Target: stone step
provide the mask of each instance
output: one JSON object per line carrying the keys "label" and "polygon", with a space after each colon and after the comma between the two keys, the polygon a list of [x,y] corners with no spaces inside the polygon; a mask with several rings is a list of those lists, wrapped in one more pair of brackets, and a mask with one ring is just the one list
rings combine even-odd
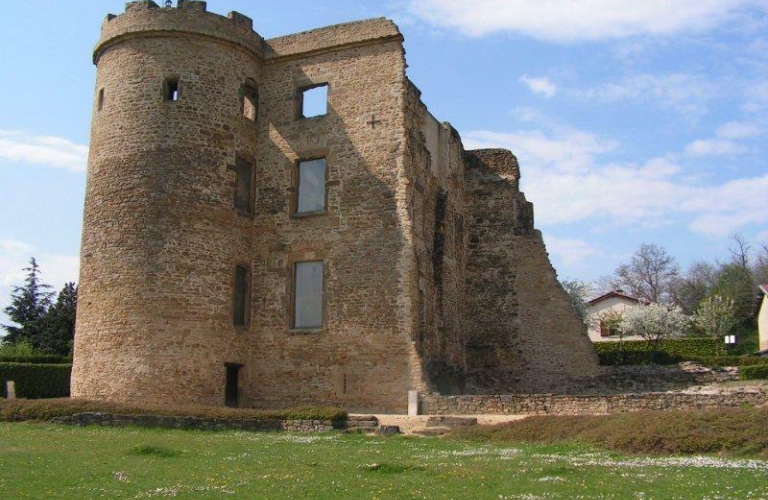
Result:
{"label": "stone step", "polygon": [[477,424],[477,418],[471,417],[442,416],[441,416],[432,416],[434,417],[429,417],[426,423],[426,427],[436,427],[443,426],[451,428],[454,427],[459,427],[475,425]]}
{"label": "stone step", "polygon": [[450,432],[452,428],[446,427],[433,426],[431,427],[427,427],[420,429],[414,430],[413,434],[422,436],[427,437],[437,437],[442,436]]}
{"label": "stone step", "polygon": [[360,422],[367,421],[371,421],[378,422],[378,418],[376,416],[372,415],[349,415],[346,420]]}

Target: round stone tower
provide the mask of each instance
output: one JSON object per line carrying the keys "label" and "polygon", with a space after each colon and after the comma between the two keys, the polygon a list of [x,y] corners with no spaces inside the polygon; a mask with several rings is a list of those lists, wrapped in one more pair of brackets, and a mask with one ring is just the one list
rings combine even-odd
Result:
{"label": "round stone tower", "polygon": [[253,258],[253,221],[246,207],[238,206],[238,166],[252,161],[256,154],[255,86],[260,79],[262,40],[252,29],[251,19],[234,12],[225,17],[206,12],[205,2],[179,0],[177,8],[162,8],[151,1],[129,2],[123,15],[106,17],[94,56],[97,73],[83,230],[79,298],[72,381],[72,397],[191,404],[224,404],[227,363],[244,363],[246,347],[233,320],[233,287],[240,269],[248,270]]}

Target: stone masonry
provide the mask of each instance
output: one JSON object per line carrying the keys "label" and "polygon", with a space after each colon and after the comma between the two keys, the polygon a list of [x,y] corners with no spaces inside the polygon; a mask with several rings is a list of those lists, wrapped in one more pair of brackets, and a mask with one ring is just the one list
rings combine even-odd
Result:
{"label": "stone masonry", "polygon": [[[224,405],[229,368],[236,366],[236,404],[255,408],[333,403],[354,411],[406,411],[408,390],[449,394],[553,391],[596,375],[598,363],[584,329],[551,267],[540,233],[533,228],[533,208],[519,190],[519,167],[512,153],[501,150],[464,151],[458,131],[432,117],[407,76],[402,34],[390,20],[378,19],[343,24],[267,40],[254,33],[251,19],[234,11],[225,17],[206,12],[206,2],[181,0],[176,8],[163,8],[147,0],[128,3],[124,14],[107,16],[93,56],[97,71],[83,231],[77,329],[72,380],[72,397],[172,404]],[[322,327],[292,329],[294,263],[322,260]],[[323,157],[326,163],[326,210],[309,215],[295,214],[298,161]],[[303,88],[327,84],[327,114],[309,119],[299,115]],[[252,210],[239,210],[236,164],[252,164]],[[232,320],[238,268],[247,270],[249,282],[244,326]],[[247,96],[255,96],[255,112],[246,113]]]}

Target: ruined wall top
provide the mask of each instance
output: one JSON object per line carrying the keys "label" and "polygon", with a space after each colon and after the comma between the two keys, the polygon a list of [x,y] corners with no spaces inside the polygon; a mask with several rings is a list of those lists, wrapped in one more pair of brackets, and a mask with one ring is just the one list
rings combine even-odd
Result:
{"label": "ruined wall top", "polygon": [[165,36],[180,34],[215,38],[246,49],[258,57],[262,57],[263,39],[253,29],[253,23],[250,18],[237,12],[230,12],[227,17],[207,12],[206,2],[194,0],[178,0],[178,7],[161,7],[152,0],[140,0],[127,3],[124,14],[118,15],[108,14],[102,26],[100,39],[94,51],[93,59],[96,64],[99,56],[107,47],[124,39],[134,37],[161,34]]}
{"label": "ruined wall top", "polygon": [[207,12],[206,1],[190,0],[178,0],[177,7],[162,7],[152,0],[139,0],[126,3],[125,12],[119,15],[108,14],[102,26],[101,36],[93,55],[94,64],[98,62],[99,55],[111,45],[127,38],[157,35],[167,36],[190,35],[220,39],[249,51],[260,59],[276,60],[320,53],[353,46],[390,41],[403,41],[399,28],[390,19],[378,18],[340,24],[265,40],[253,30],[253,22],[251,18],[237,12],[231,12],[225,16]]}
{"label": "ruined wall top", "polygon": [[402,41],[403,37],[395,23],[385,18],[376,18],[366,20],[339,24],[266,40],[264,46],[264,55],[266,59],[273,59],[326,51],[348,46],[389,41]]}

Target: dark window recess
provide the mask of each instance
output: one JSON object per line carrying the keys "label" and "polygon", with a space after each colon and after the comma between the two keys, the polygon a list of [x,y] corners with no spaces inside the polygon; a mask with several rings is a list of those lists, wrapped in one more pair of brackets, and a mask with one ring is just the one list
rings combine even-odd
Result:
{"label": "dark window recess", "polygon": [[164,81],[163,90],[164,100],[174,102],[179,100],[179,78],[168,78]]}
{"label": "dark window recess", "polygon": [[249,214],[253,212],[252,188],[253,168],[250,163],[240,159],[236,159],[236,164],[234,169],[236,174],[236,185],[234,205],[236,209],[245,212]]}
{"label": "dark window recess", "polygon": [[234,312],[233,322],[237,326],[246,326],[248,318],[248,312],[249,280],[249,272],[245,267],[237,265],[235,275]]}
{"label": "dark window recess", "polygon": [[321,84],[300,89],[300,116],[303,118],[310,118],[327,114],[328,94],[328,84]]}
{"label": "dark window recess", "polygon": [[105,91],[103,88],[99,90],[97,100],[97,110],[100,111],[103,109],[105,97]]}
{"label": "dark window recess", "polygon": [[255,83],[250,81],[243,86],[242,95],[243,95],[242,104],[242,112],[245,117],[252,121],[256,121],[258,113],[258,91]]}
{"label": "dark window recess", "polygon": [[295,210],[296,214],[325,212],[326,206],[326,160],[323,158],[298,162],[297,183],[297,197]]}
{"label": "dark window recess", "polygon": [[242,365],[226,364],[225,403],[226,407],[239,407],[239,373]]}

